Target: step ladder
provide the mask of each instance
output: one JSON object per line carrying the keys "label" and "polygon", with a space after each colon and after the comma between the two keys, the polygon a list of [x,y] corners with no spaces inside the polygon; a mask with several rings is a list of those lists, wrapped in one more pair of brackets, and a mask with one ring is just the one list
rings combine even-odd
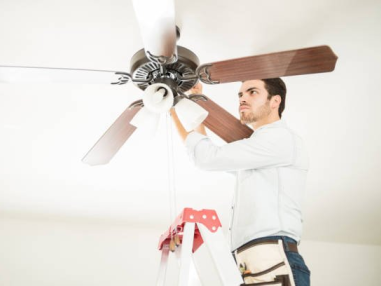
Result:
{"label": "step ladder", "polygon": [[220,285],[227,286],[237,286],[243,283],[243,280],[223,235],[219,218],[215,210],[202,210],[198,211],[190,208],[185,208],[166,232],[161,235],[158,248],[162,251],[161,261],[159,271],[157,282],[156,286],[164,286],[165,282],[169,253],[170,251],[174,252],[179,260],[180,269],[178,286],[202,285],[193,262],[193,253],[204,243],[208,249],[221,283]]}

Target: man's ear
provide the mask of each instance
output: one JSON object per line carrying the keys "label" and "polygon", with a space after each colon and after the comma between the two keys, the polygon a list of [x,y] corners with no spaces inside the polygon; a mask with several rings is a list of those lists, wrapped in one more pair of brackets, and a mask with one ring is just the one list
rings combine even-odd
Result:
{"label": "man's ear", "polygon": [[282,100],[280,95],[276,95],[272,96],[270,101],[270,105],[272,109],[275,109],[279,108],[281,101]]}

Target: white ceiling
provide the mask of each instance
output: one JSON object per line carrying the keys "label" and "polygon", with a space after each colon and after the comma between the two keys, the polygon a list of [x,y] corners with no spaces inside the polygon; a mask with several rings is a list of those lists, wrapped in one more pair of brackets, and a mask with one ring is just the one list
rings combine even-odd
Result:
{"label": "white ceiling", "polygon": [[[381,98],[379,90],[381,75],[381,2],[373,0],[361,1],[340,0],[306,1],[302,0],[186,1],[176,1],[177,22],[181,29],[181,37],[178,43],[196,53],[201,63],[326,44],[330,46],[339,57],[336,69],[333,73],[285,78],[289,90],[284,118],[291,127],[304,137],[310,151],[311,162],[305,206],[305,239],[354,243],[381,244],[381,230],[379,222],[381,215],[381,157],[379,149],[381,145]],[[90,167],[81,163],[81,158],[127,106],[143,93],[132,84],[124,86],[43,84],[0,84],[0,212],[27,217],[35,216],[62,217],[126,221],[132,224],[162,225],[164,230],[170,222],[170,210],[168,182],[168,162],[165,119],[157,137],[149,140],[134,135],[107,166]],[[0,65],[41,66],[129,71],[130,56],[143,47],[130,0],[69,0],[65,1],[49,0],[0,0]],[[192,166],[178,137],[174,134],[175,177],[177,197],[177,211],[184,207],[217,209],[226,226],[234,179],[227,174],[201,172]],[[238,83],[204,87],[204,92],[216,102],[237,116],[237,97]],[[223,142],[214,137],[218,145]]]}

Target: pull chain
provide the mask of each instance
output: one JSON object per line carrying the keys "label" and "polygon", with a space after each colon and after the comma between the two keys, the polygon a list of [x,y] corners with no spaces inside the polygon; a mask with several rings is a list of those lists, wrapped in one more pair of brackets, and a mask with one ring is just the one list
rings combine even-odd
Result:
{"label": "pull chain", "polygon": [[174,221],[176,213],[177,202],[176,195],[175,179],[174,168],[174,159],[173,140],[172,131],[171,116],[169,112],[166,114],[167,128],[167,140],[168,172],[168,186],[169,192],[170,214],[170,224]]}
{"label": "pull chain", "polygon": [[[176,210],[176,203],[177,205],[176,198],[175,178],[174,169],[174,156],[173,147],[172,126],[169,111],[166,115],[167,127],[167,151],[168,161],[168,186],[169,192],[170,214],[170,224],[175,220]],[[171,231],[170,251],[175,252],[176,246],[180,245],[180,240],[177,234],[177,229],[175,229],[174,238]]]}

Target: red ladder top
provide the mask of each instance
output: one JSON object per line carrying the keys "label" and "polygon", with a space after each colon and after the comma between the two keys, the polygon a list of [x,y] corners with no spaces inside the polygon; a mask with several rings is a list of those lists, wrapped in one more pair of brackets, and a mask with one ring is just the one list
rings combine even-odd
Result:
{"label": "red ladder top", "polygon": [[[207,227],[211,232],[216,232],[221,225],[220,221],[215,210],[202,210],[198,211],[190,208],[185,208],[175,220],[174,222],[166,232],[161,235],[158,247],[160,251],[164,244],[169,244],[172,238],[177,234],[180,239],[180,243],[182,243],[183,233],[185,223],[190,223],[188,222],[197,223],[201,223]],[[202,245],[203,241],[202,237],[196,224],[194,236],[194,240],[193,247],[192,251],[194,252]]]}

